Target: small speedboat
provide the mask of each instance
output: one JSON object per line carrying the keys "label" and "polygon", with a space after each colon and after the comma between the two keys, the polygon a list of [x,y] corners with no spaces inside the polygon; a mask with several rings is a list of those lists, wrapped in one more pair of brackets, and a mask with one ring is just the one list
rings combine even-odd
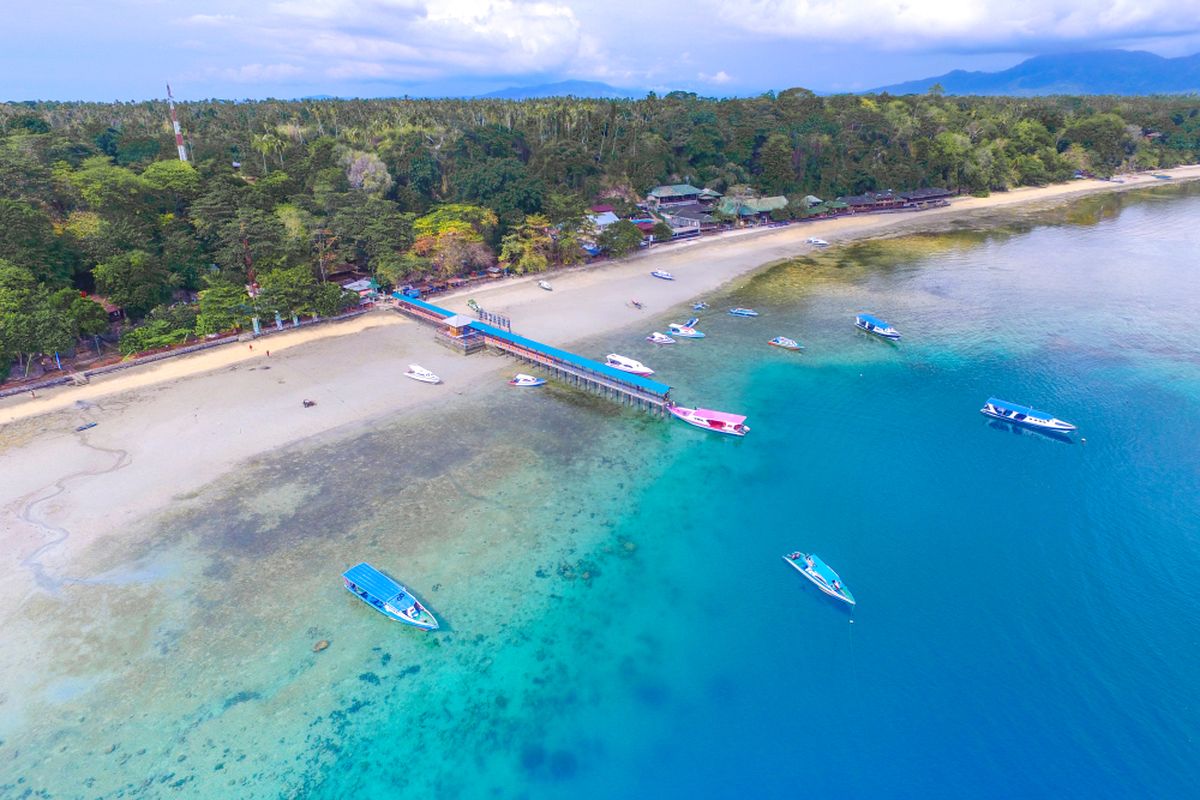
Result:
{"label": "small speedboat", "polygon": [[739,307],[729,309],[728,314],[739,317],[755,317],[760,316],[758,312],[752,309]]}
{"label": "small speedboat", "polygon": [[778,336],[768,341],[769,344],[786,350],[797,351],[803,349],[803,346],[795,340],[782,336]]}
{"label": "small speedboat", "polygon": [[671,273],[663,270],[654,270],[650,274],[654,277],[664,280],[672,281],[676,279]]}
{"label": "small speedboat", "polygon": [[546,379],[522,373],[518,373],[508,382],[510,386],[525,387],[534,387],[543,385],[547,382]]}
{"label": "small speedboat", "polygon": [[687,408],[671,404],[667,406],[667,410],[677,418],[691,425],[708,430],[738,436],[744,436],[751,429],[744,424],[746,417],[729,413],[699,408]]}
{"label": "small speedboat", "polygon": [[1065,433],[1077,430],[1077,426],[1057,418],[1049,413],[1033,409],[1029,407],[993,398],[989,398],[981,410],[984,415],[997,419],[1026,426],[1038,430],[1059,433]]}
{"label": "small speedboat", "polygon": [[408,364],[408,371],[404,373],[406,377],[422,382],[433,384],[437,384],[441,382],[440,378],[430,371],[416,364]]}
{"label": "small speedboat", "polygon": [[645,338],[649,341],[656,344],[671,344],[675,343],[675,339],[667,335],[657,331],[655,331]]}
{"label": "small speedboat", "polygon": [[548,281],[544,280],[539,280],[537,283],[538,287],[544,290],[548,291],[552,291],[553,289],[552,285]]}
{"label": "small speedboat", "polygon": [[692,318],[683,324],[675,323],[670,323],[667,328],[673,336],[685,338],[704,338],[705,334],[697,330],[693,326],[698,322],[698,318]]}
{"label": "small speedboat", "polygon": [[895,341],[901,339],[901,334],[887,322],[870,314],[864,313],[859,313],[855,319],[855,326],[860,329],[878,336],[882,338]]}
{"label": "small speedboat", "polygon": [[844,601],[853,606],[856,602],[852,594],[842,583],[839,575],[818,557],[812,554],[807,554],[797,551],[784,556],[784,560],[807,578],[826,594]]}
{"label": "small speedboat", "polygon": [[695,311],[699,311],[708,310],[710,307],[708,303],[702,301],[693,304],[691,308]]}
{"label": "small speedboat", "polygon": [[819,247],[825,247],[829,246],[829,242],[825,240],[819,238],[813,237],[809,237],[806,241],[806,243]]}
{"label": "small speedboat", "polygon": [[344,587],[361,600],[391,619],[426,630],[436,630],[440,626],[434,615],[417,600],[406,588],[364,561],[343,573]]}
{"label": "small speedboat", "polygon": [[625,372],[643,376],[654,374],[654,371],[639,361],[619,355],[620,354],[611,353],[606,356],[606,365]]}

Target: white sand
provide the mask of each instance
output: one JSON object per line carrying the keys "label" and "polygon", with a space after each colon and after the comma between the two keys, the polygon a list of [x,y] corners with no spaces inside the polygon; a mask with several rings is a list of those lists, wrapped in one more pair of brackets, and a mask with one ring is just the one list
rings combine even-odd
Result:
{"label": "white sand", "polygon": [[[391,310],[382,310],[356,319],[272,336],[249,346],[237,344],[123,371],[78,387],[62,387],[0,401],[0,625],[35,589],[40,569],[51,583],[87,569],[71,559],[97,538],[157,510],[183,503],[199,488],[249,458],[343,426],[354,425],[499,385],[501,370],[515,371],[512,363],[485,355],[463,358],[434,344],[429,329],[403,320]],[[1049,187],[1021,189],[987,198],[959,198],[948,207],[915,213],[858,216],[771,229],[756,229],[653,249],[622,261],[550,275],[555,291],[539,290],[534,277],[487,285],[433,301],[462,312],[471,296],[488,310],[512,315],[516,331],[558,345],[646,320],[647,331],[668,322],[661,313],[771,262],[811,251],[803,240],[816,235],[836,245],[854,239],[934,228],[971,215],[1007,208],[1034,208],[1089,193],[1117,191],[1166,183],[1137,175],[1120,184],[1087,180]],[[433,387],[408,380],[400,375],[408,362],[417,362],[446,378],[446,385]],[[1200,180],[1200,165],[1167,171],[1178,180]],[[650,269],[670,270],[679,279],[668,283],[648,276]],[[100,425],[79,434],[73,428],[90,420]],[[642,312],[627,305],[634,296],[647,306]],[[318,401],[314,408],[302,408],[304,398]],[[44,548],[65,533],[64,542]]]}

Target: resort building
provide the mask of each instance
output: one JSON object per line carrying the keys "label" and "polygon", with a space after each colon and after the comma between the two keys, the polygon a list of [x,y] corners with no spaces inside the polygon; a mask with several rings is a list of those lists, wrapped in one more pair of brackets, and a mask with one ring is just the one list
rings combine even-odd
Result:
{"label": "resort building", "polygon": [[698,204],[710,207],[723,195],[711,189],[700,189],[688,184],[658,185],[647,194],[647,204],[651,207],[658,209],[672,206]]}
{"label": "resort building", "polygon": [[675,233],[675,238],[698,235],[702,232],[715,229],[718,225],[717,221],[707,208],[699,204],[690,204],[671,208],[662,212],[665,221]]}
{"label": "resort building", "polygon": [[718,204],[717,209],[720,213],[735,217],[743,224],[750,222],[769,220],[772,212],[786,208],[788,204],[787,198],[781,195],[766,197],[726,197]]}
{"label": "resort building", "polygon": [[933,187],[905,191],[898,195],[904,202],[904,206],[908,208],[926,208],[924,207],[947,205],[954,193],[948,189]]}

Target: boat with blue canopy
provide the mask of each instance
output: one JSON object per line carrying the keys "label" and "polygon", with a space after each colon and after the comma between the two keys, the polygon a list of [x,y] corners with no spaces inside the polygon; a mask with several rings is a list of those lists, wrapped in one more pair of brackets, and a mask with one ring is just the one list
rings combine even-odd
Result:
{"label": "boat with blue canopy", "polygon": [[842,583],[839,575],[816,555],[803,553],[798,551],[783,556],[784,560],[807,578],[823,592],[828,595],[841,600],[851,605],[856,605],[856,601],[852,594]]}
{"label": "boat with blue canopy", "polygon": [[432,613],[426,608],[403,586],[369,564],[363,562],[346,571],[343,575],[345,588],[361,600],[389,618],[426,630],[436,630],[440,626]]}
{"label": "boat with blue canopy", "polygon": [[728,313],[731,315],[741,317],[755,317],[760,316],[758,312],[752,309],[739,307],[729,309]]}
{"label": "boat with blue canopy", "polygon": [[986,416],[1012,423],[1026,426],[1037,430],[1059,433],[1067,433],[1077,430],[1077,426],[1057,418],[1052,414],[1025,406],[998,399],[993,397],[988,399],[980,412]]}
{"label": "boat with blue canopy", "polygon": [[855,319],[855,325],[860,329],[873,334],[882,338],[894,341],[901,339],[901,334],[887,322],[873,315],[866,313],[859,313]]}

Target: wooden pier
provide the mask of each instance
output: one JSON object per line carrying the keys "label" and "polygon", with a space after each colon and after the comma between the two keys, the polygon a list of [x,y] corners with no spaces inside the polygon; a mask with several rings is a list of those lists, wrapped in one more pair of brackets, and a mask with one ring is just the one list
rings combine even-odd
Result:
{"label": "wooden pier", "polygon": [[396,293],[397,310],[418,320],[438,326],[437,339],[470,340],[471,348],[455,347],[466,354],[484,346],[539,367],[556,379],[632,407],[665,417],[670,399],[670,386],[651,379],[617,370],[607,365],[513,333],[508,330],[477,320],[466,326],[460,325],[462,319],[453,312],[413,298]]}

